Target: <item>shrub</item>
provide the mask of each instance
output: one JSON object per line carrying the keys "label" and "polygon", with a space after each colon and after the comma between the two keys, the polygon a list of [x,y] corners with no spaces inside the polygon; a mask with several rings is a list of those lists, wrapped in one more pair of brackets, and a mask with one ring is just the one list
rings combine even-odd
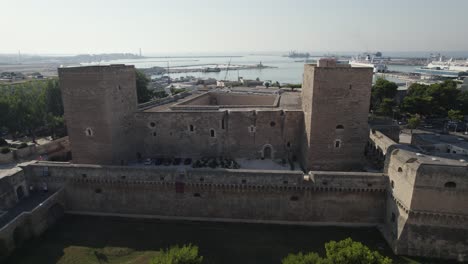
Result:
{"label": "shrub", "polygon": [[324,264],[326,263],[318,254],[313,252],[305,254],[301,252],[297,254],[290,254],[285,258],[282,260],[282,264]]}
{"label": "shrub", "polygon": [[9,147],[3,147],[0,152],[3,154],[6,154],[10,152],[10,151]]}
{"label": "shrub", "polygon": [[150,263],[153,264],[201,264],[203,260],[203,257],[198,255],[198,247],[190,244],[189,245],[185,245],[181,247],[177,245],[170,248],[162,251],[160,255],[152,259]]}
{"label": "shrub", "polygon": [[0,146],[7,146],[8,144],[6,140],[2,138],[0,138]]}
{"label": "shrub", "polygon": [[387,257],[381,255],[379,252],[370,250],[368,247],[359,242],[355,242],[350,237],[339,242],[331,241],[325,244],[326,253],[326,257],[322,258],[314,252],[305,254],[301,253],[295,254],[291,254],[282,260],[282,264],[352,264],[356,263],[363,264],[391,264],[392,260]]}
{"label": "shrub", "polygon": [[379,252],[370,250],[368,247],[361,243],[353,241],[350,237],[346,239],[338,242],[334,241],[325,244],[326,252],[327,259],[332,263],[341,264],[351,263],[372,264],[391,264],[392,260],[386,257],[382,256]]}

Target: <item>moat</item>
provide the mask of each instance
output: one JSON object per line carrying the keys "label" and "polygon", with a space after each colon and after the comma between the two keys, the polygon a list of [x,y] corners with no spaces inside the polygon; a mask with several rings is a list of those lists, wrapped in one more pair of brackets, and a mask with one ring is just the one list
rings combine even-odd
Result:
{"label": "moat", "polygon": [[339,240],[349,237],[362,242],[388,256],[394,258],[394,263],[449,263],[447,262],[415,262],[407,259],[394,256],[378,230],[374,228],[326,227],[288,226],[279,225],[223,223],[134,219],[90,216],[65,215],[63,219],[39,238],[29,242],[22,248],[16,251],[6,262],[13,264],[34,263],[38,264],[65,263],[149,263],[149,259],[161,248],[165,248],[171,245],[192,243],[199,246],[201,255],[205,257],[205,263],[249,263],[266,264],[281,263],[281,259],[291,253],[314,251],[324,255],[324,244],[330,240]]}

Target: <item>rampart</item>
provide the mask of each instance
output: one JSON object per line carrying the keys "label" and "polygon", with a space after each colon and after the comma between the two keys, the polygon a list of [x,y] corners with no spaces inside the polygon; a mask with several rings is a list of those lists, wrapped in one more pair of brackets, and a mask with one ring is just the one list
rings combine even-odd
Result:
{"label": "rampart", "polygon": [[51,226],[63,215],[64,201],[64,193],[63,189],[60,189],[30,211],[26,211],[22,213],[5,225],[0,227],[0,262],[16,248],[20,247],[25,241],[33,237],[37,237],[47,230]]}
{"label": "rampart", "polygon": [[12,163],[12,162],[34,156],[47,154],[64,150],[65,151],[69,150],[69,142],[68,137],[63,137],[42,145],[29,145],[25,148],[14,150],[12,152],[4,154],[0,154],[0,164]]}
{"label": "rampart", "polygon": [[323,224],[332,225],[378,225],[382,223],[385,210],[385,189],[387,178],[378,173],[333,173],[313,172],[307,175],[300,172],[214,169],[193,169],[183,170],[159,168],[125,167],[90,165],[80,165],[41,162],[27,167],[28,180],[33,184],[46,184],[52,189],[58,189],[65,185],[64,195],[66,203],[66,211],[76,213],[158,217],[173,218],[192,218],[225,221],[246,221],[272,223]]}

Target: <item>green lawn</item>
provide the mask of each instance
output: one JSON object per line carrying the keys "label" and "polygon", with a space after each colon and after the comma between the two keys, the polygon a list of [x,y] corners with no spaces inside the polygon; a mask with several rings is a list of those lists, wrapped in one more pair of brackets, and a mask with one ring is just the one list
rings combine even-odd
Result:
{"label": "green lawn", "polygon": [[394,263],[400,264],[437,263],[428,261],[417,262],[408,259],[395,257],[377,230],[373,228],[309,227],[250,224],[244,224],[149,220],[67,215],[55,226],[38,239],[31,241],[23,248],[17,251],[6,263],[15,264],[50,264],[54,263],[67,264],[109,264],[126,263],[147,264],[152,257],[158,254],[158,250],[177,244],[181,245],[191,243],[199,246],[201,255],[205,258],[205,263],[209,264],[218,263],[232,263],[279,264],[288,253],[313,251],[324,254],[324,243],[333,240],[339,240],[350,237],[367,245],[371,248],[395,259]]}

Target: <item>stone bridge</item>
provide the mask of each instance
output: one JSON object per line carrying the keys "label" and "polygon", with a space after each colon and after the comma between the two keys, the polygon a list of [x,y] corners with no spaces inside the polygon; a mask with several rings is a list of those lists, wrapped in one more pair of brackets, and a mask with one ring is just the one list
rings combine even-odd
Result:
{"label": "stone bridge", "polygon": [[64,193],[63,188],[54,193],[35,193],[24,199],[15,206],[9,209],[5,214],[0,217],[0,261],[2,261],[4,257],[9,255],[14,249],[20,247],[26,240],[40,235],[57,221],[64,214]]}

